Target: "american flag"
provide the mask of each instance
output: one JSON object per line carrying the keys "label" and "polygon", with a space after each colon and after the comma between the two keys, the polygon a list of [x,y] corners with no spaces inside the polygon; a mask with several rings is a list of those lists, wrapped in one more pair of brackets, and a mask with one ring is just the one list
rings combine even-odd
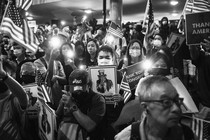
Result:
{"label": "american flag", "polygon": [[32,4],[32,0],[16,0],[16,7],[20,8],[26,11],[27,11]]}
{"label": "american flag", "polygon": [[[22,18],[20,13],[21,9],[16,7],[15,2],[14,0],[13,1],[9,1],[8,9],[6,9],[5,17],[3,17],[1,26],[1,30],[5,33],[8,33],[16,42],[24,47],[34,53],[37,51],[39,42],[38,41],[31,29],[28,27],[27,20]],[[26,5],[25,7],[27,7]]]}
{"label": "american flag", "polygon": [[49,92],[48,88],[44,83],[45,80],[42,78],[42,75],[40,71],[38,69],[36,72],[36,82],[38,86],[37,88],[38,90],[38,94],[40,99],[45,101],[46,102],[51,102],[49,94]]}
{"label": "american flag", "polygon": [[147,3],[144,17],[143,26],[145,27],[146,22],[148,26],[147,29],[146,33],[148,37],[149,36],[152,35],[154,32],[155,25],[154,20],[154,15],[153,11],[152,0],[148,0]]}
{"label": "american flag", "polygon": [[113,22],[111,22],[111,23],[107,31],[107,32],[112,34],[120,38],[123,38],[123,33],[119,26]]}
{"label": "american flag", "polygon": [[197,118],[194,116],[193,115],[192,124],[192,129],[195,135],[197,136],[198,140],[209,140],[210,138],[210,121],[208,121],[201,119]]}
{"label": "american flag", "polygon": [[185,11],[191,12],[192,13],[203,12],[210,11],[210,2],[209,4],[208,0],[187,0]]}
{"label": "american flag", "polygon": [[127,81],[126,77],[126,73],[125,71],[123,77],[120,87],[120,89],[123,90],[123,95],[122,95],[124,99],[124,103],[127,103],[129,100],[132,94],[130,88],[129,83]]}

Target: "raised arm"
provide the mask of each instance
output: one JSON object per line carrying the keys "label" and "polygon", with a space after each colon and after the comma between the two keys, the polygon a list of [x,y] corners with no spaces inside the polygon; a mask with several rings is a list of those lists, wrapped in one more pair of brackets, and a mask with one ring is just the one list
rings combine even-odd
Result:
{"label": "raised arm", "polygon": [[8,74],[6,72],[3,68],[2,62],[0,58],[0,78],[2,78],[4,83],[8,86],[9,89],[12,93],[13,94],[17,97],[20,103],[21,107],[25,109],[27,107],[28,103],[28,99],[26,94],[22,86],[14,79]]}

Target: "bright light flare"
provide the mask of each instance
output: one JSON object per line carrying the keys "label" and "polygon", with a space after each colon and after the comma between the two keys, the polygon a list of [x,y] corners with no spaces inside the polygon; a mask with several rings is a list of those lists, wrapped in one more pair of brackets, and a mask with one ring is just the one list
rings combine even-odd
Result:
{"label": "bright light flare", "polygon": [[110,44],[114,42],[115,38],[111,35],[108,35],[106,39],[109,44],[110,42]]}
{"label": "bright light flare", "polygon": [[75,55],[73,51],[69,50],[67,53],[67,57],[70,58],[74,58],[74,54]]}
{"label": "bright light flare", "polygon": [[85,13],[89,14],[92,13],[92,10],[87,9],[86,11],[85,9]]}
{"label": "bright light flare", "polygon": [[178,4],[179,2],[175,0],[173,0],[169,3],[173,6],[174,6]]}
{"label": "bright light flare", "polygon": [[81,70],[85,70],[86,66],[84,65],[80,65],[79,68]]}
{"label": "bright light flare", "polygon": [[53,48],[57,48],[60,47],[61,43],[61,40],[57,37],[52,37],[50,40],[50,44]]}
{"label": "bright light flare", "polygon": [[61,22],[62,27],[63,26],[67,23],[63,20]]}
{"label": "bright light flare", "polygon": [[153,64],[151,60],[146,60],[144,61],[142,67],[143,65],[143,69],[147,70],[151,69]]}

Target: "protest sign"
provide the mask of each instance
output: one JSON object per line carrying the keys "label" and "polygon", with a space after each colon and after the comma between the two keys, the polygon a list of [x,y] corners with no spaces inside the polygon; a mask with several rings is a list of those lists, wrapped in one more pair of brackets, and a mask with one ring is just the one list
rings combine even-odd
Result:
{"label": "protest sign", "polygon": [[180,79],[176,77],[177,78],[174,78],[170,80],[173,86],[174,86],[178,93],[180,98],[184,98],[183,105],[182,104],[181,108],[184,114],[185,113],[197,113],[198,111],[198,109],[195,104],[190,94],[187,90],[183,84],[180,80]]}
{"label": "protest sign", "polygon": [[133,65],[126,67],[126,76],[125,74],[128,83],[129,83],[130,88],[131,90],[136,88],[137,85],[139,81],[144,75],[144,70],[142,64],[143,66],[143,62],[138,62],[140,63],[137,63]]}
{"label": "protest sign", "polygon": [[208,39],[209,36],[210,38],[210,12],[203,12],[201,13],[197,13],[187,14],[186,17],[186,40],[188,45],[196,44],[200,44],[204,39]]}
{"label": "protest sign", "polygon": [[116,66],[111,66],[112,65],[108,66],[99,66],[89,67],[89,72],[91,79],[92,83],[92,87],[93,91],[94,91],[101,94],[105,97],[107,105],[108,104],[113,104],[115,103],[112,97],[113,94],[118,94],[117,83],[117,75]]}
{"label": "protest sign", "polygon": [[55,114],[54,110],[49,107],[46,103],[40,100],[39,99],[39,104],[40,110],[38,118],[39,131],[39,135],[42,140],[54,140],[54,131],[56,128],[56,123]]}

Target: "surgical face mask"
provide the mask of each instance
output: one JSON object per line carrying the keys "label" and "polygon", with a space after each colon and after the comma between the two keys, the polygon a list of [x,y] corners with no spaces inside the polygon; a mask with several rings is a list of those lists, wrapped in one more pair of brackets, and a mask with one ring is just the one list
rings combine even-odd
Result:
{"label": "surgical face mask", "polygon": [[113,65],[113,64],[112,60],[107,59],[103,58],[104,59],[98,59],[98,65]]}
{"label": "surgical face mask", "polygon": [[101,51],[99,54],[97,59],[98,65],[113,65],[114,63],[113,64],[113,59],[110,53],[106,53],[108,52]]}
{"label": "surgical face mask", "polygon": [[140,55],[141,54],[139,49],[131,49],[130,51],[129,49],[129,54],[133,57],[139,57]]}
{"label": "surgical face mask", "polygon": [[170,71],[168,69],[158,68],[152,68],[152,69],[148,71],[149,75],[158,75],[165,76],[170,74]]}
{"label": "surgical face mask", "polygon": [[167,24],[167,21],[162,21],[162,24],[165,25]]}
{"label": "surgical face mask", "polygon": [[162,44],[163,43],[159,40],[153,40],[153,45],[156,47],[160,47]]}

